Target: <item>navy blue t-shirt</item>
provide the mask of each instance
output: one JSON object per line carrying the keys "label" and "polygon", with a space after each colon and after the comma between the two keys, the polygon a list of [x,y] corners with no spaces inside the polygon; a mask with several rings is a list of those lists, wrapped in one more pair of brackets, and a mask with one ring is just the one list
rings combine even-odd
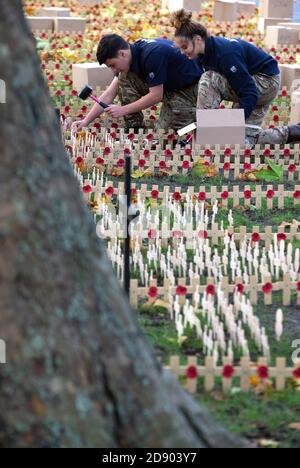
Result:
{"label": "navy blue t-shirt", "polygon": [[280,71],[276,60],[265,52],[254,45],[245,41],[238,39],[229,39],[221,37],[208,37],[205,42],[205,52],[204,56],[200,56],[200,64],[207,70],[212,70],[217,72],[224,76],[228,79],[229,83],[239,98],[241,108],[245,110],[246,119],[250,116],[256,106],[259,95],[258,91],[252,76],[259,73],[271,76],[279,75]]}
{"label": "navy blue t-shirt", "polygon": [[131,45],[132,58],[131,71],[135,73],[147,82],[150,88],[160,85],[164,85],[164,89],[170,91],[178,90],[189,86],[198,82],[203,72],[203,69],[198,59],[190,60],[184,55],[180,51],[173,42],[165,39],[142,39]]}

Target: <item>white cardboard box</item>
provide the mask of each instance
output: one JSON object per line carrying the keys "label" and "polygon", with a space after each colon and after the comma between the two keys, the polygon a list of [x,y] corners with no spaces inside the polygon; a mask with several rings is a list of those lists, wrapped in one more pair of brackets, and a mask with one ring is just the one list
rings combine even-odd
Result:
{"label": "white cardboard box", "polygon": [[71,13],[71,12],[70,8],[63,8],[49,7],[45,7],[40,10],[40,14],[44,16],[55,17],[53,18],[60,17],[69,17]]}
{"label": "white cardboard box", "polygon": [[237,2],[238,6],[238,11],[237,9],[238,15],[247,16],[251,16],[255,14],[256,10],[256,5],[254,2],[244,1],[239,1]]}
{"label": "white cardboard box", "polygon": [[244,147],[245,143],[246,126],[245,128],[245,114],[243,109],[219,109],[209,110],[197,109],[197,127],[195,140],[195,144],[200,146],[207,145],[234,145],[238,144]]}
{"label": "white cardboard box", "polygon": [[300,85],[300,64],[279,64],[279,66],[281,73],[281,83],[282,87],[285,87],[290,91],[296,90]]}
{"label": "white cardboard box", "polygon": [[55,30],[55,32],[59,32],[63,31],[68,32],[82,32],[82,34],[85,30],[86,24],[86,19],[84,18],[70,17],[57,17],[59,18],[54,18]]}
{"label": "white cardboard box", "polygon": [[29,24],[30,27],[33,32],[38,31],[49,31],[53,32],[54,30],[54,18],[50,17],[38,17],[26,16],[26,19]]}
{"label": "white cardboard box", "polygon": [[268,48],[277,47],[280,45],[295,45],[299,44],[299,30],[290,28],[283,26],[268,26],[265,41],[265,43]]}
{"label": "white cardboard box", "polygon": [[183,8],[190,11],[194,11],[198,12],[201,10],[202,4],[206,1],[204,0],[166,0],[168,1],[163,1],[162,6],[166,6],[169,8],[170,12],[173,12]]}
{"label": "white cardboard box", "polygon": [[258,22],[258,30],[261,34],[265,34],[266,31],[268,26],[275,26],[279,25],[281,26],[285,26],[285,23],[290,23],[292,20],[292,18],[280,18],[282,19],[276,18],[267,18],[259,17]]}
{"label": "white cardboard box", "polygon": [[233,22],[237,20],[238,16],[238,6],[237,1],[229,0],[216,0],[215,3],[214,9],[213,16],[214,21],[223,22]]}
{"label": "white cardboard box", "polygon": [[267,18],[284,18],[288,17],[293,18],[293,12],[294,0],[260,0],[260,16]]}
{"label": "white cardboard box", "polygon": [[79,92],[85,85],[88,85],[95,89],[97,87],[104,89],[109,85],[110,85],[114,78],[114,75],[110,68],[105,65],[100,66],[98,63],[86,63],[82,64],[77,64],[73,65],[72,69],[73,73],[73,88]]}

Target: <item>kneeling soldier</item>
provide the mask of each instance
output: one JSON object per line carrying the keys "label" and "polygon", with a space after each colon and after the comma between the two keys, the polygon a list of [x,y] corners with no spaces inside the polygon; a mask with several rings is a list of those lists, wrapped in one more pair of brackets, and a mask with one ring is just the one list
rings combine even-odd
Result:
{"label": "kneeling soldier", "polygon": [[[144,117],[142,111],[162,101],[162,108],[156,127],[166,130],[171,129],[177,130],[195,121],[198,86],[199,80],[203,72],[201,65],[198,60],[189,60],[171,41],[164,39],[142,39],[132,44],[127,43],[123,38],[114,34],[103,36],[98,48],[97,58],[100,65],[104,64],[111,68],[116,76],[111,84],[100,98],[101,101],[111,104],[119,93],[122,106],[111,105],[105,111],[114,118],[124,117],[126,128],[144,128]],[[92,110],[83,121],[76,122],[72,124],[79,129],[87,126],[105,110],[96,103]]]}

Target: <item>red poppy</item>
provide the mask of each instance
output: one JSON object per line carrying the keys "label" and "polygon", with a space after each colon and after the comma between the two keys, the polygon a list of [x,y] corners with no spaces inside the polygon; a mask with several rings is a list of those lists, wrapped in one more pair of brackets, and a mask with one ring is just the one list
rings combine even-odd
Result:
{"label": "red poppy", "polygon": [[196,379],[198,376],[198,370],[196,366],[189,366],[186,371],[186,377],[189,379]]}
{"label": "red poppy", "polygon": [[289,148],[285,148],[284,151],[284,155],[285,157],[289,157],[291,153]]}
{"label": "red poppy", "polygon": [[231,156],[232,154],[232,150],[230,148],[226,148],[224,152],[225,156]]}
{"label": "red poppy", "polygon": [[273,288],[273,287],[272,283],[266,283],[265,286],[264,284],[262,289],[264,293],[265,294],[270,294],[272,292]]}
{"label": "red poppy", "polygon": [[173,154],[171,150],[170,149],[166,149],[168,150],[165,150],[165,157],[169,157],[168,158],[172,157]]}
{"label": "red poppy", "polygon": [[198,236],[200,239],[205,239],[205,241],[208,237],[208,232],[204,230],[205,231],[199,231]]}
{"label": "red poppy", "polygon": [[146,137],[146,138],[148,141],[152,141],[154,138],[153,134],[148,134]]}
{"label": "red poppy", "polygon": [[291,173],[295,173],[296,169],[297,169],[295,164],[290,164],[289,168],[288,166],[288,171]]}
{"label": "red poppy", "polygon": [[176,290],[176,295],[181,296],[185,296],[187,293],[187,288],[184,286],[178,286]]}
{"label": "red poppy", "polygon": [[266,194],[266,197],[269,199],[273,199],[275,196],[275,192],[272,190],[268,190]]}
{"label": "red poppy", "polygon": [[287,238],[286,234],[282,233],[278,233],[277,236],[277,240],[280,241],[286,241],[287,239]]}
{"label": "red poppy", "polygon": [[267,157],[269,157],[271,154],[271,150],[269,149],[265,149],[263,155]]}
{"label": "red poppy", "polygon": [[71,109],[70,106],[66,106],[64,110],[66,114],[67,113],[70,113]]}
{"label": "red poppy", "polygon": [[186,149],[185,151],[185,155],[190,156],[192,155],[192,149]]}
{"label": "red poppy", "polygon": [[88,109],[87,106],[82,106],[81,111],[82,109],[82,112],[86,113]]}
{"label": "red poppy", "polygon": [[116,123],[112,123],[111,126],[112,129],[118,129],[118,124]]}
{"label": "red poppy", "polygon": [[252,192],[250,190],[246,190],[244,193],[244,197],[246,200],[250,200],[252,197]]}
{"label": "red poppy", "polygon": [[127,156],[131,154],[131,152],[129,148],[125,148],[124,153],[125,156]]}
{"label": "red poppy", "polygon": [[229,379],[233,377],[235,371],[233,366],[229,365],[225,365],[223,369],[223,370],[222,374],[225,379]]}
{"label": "red poppy", "polygon": [[206,289],[207,296],[208,295],[212,295],[213,297],[216,293],[216,290],[214,285],[208,285]]}
{"label": "red poppy", "polygon": [[244,285],[240,283],[241,284],[237,284],[236,287],[237,292],[243,294],[245,289]]}
{"label": "red poppy", "polygon": [[158,199],[159,197],[159,192],[157,190],[153,190],[151,193],[151,198],[154,199]]}
{"label": "red poppy", "polygon": [[76,164],[79,165],[83,163],[84,162],[84,158],[80,156],[79,155],[76,159]]}
{"label": "red poppy", "polygon": [[104,159],[103,159],[99,157],[96,159],[96,164],[101,165],[105,164],[104,163]]}
{"label": "red poppy", "polygon": [[183,237],[183,233],[180,231],[173,231],[172,233],[172,237],[175,238],[181,238]]}
{"label": "red poppy", "polygon": [[164,161],[160,161],[159,165],[160,169],[166,169],[167,167],[166,162]]}
{"label": "red poppy", "polygon": [[223,167],[224,171],[229,171],[231,166],[229,162],[226,162]]}
{"label": "red poppy", "polygon": [[172,197],[174,201],[178,201],[177,202],[181,201],[181,193],[179,192],[174,192],[173,197]]}
{"label": "red poppy", "polygon": [[108,196],[112,196],[114,193],[114,188],[111,186],[109,187],[105,190],[105,194]]}
{"label": "red poppy", "polygon": [[117,167],[121,168],[124,167],[125,163],[124,159],[119,159],[117,162]]}
{"label": "red poppy", "polygon": [[103,154],[105,155],[105,156],[110,154],[111,153],[111,149],[108,147],[104,148]]}
{"label": "red poppy", "polygon": [[176,138],[174,134],[169,134],[167,138],[168,138],[169,141],[172,141]]}
{"label": "red poppy", "polygon": [[297,189],[294,193],[293,197],[295,197],[293,198],[297,200],[300,199],[300,191],[298,190]]}
{"label": "red poppy", "polygon": [[206,201],[207,196],[205,192],[200,192],[198,196],[198,200],[201,201]]}
{"label": "red poppy", "polygon": [[282,97],[286,97],[287,95],[287,91],[286,90],[282,90]]}
{"label": "red poppy", "polygon": [[297,291],[300,292],[300,282],[298,282],[297,285]]}
{"label": "red poppy", "polygon": [[92,191],[92,187],[90,185],[86,185],[82,187],[84,188],[82,189],[84,193],[91,193]]}
{"label": "red poppy", "polygon": [[117,136],[116,132],[112,132],[111,134],[110,132],[110,136],[112,139],[116,139],[117,137]]}
{"label": "red poppy", "polygon": [[149,158],[150,156],[150,151],[148,150],[144,150],[144,153],[143,154],[145,158]]}
{"label": "red poppy", "polygon": [[278,106],[273,106],[272,109],[273,112],[278,112],[279,108],[278,110]]}
{"label": "red poppy", "polygon": [[131,194],[134,196],[136,196],[138,192],[136,188],[132,188],[131,190]]}
{"label": "red poppy", "polygon": [[251,164],[249,163],[244,163],[244,170],[246,171],[250,171],[252,168]]}
{"label": "red poppy", "polygon": [[187,161],[183,161],[182,168],[183,169],[187,170],[188,169],[190,168],[190,163]]}
{"label": "red poppy", "polygon": [[62,95],[62,91],[61,90],[57,90],[56,95],[56,96],[61,97]]}
{"label": "red poppy", "polygon": [[293,371],[293,377],[296,379],[300,379],[300,367],[296,369]]}
{"label": "red poppy", "polygon": [[212,151],[210,149],[206,149],[204,152],[204,155],[207,157],[211,157],[212,155]]}
{"label": "red poppy", "polygon": [[267,367],[265,366],[261,366],[257,369],[258,377],[263,380],[268,378],[269,376],[269,371]]}
{"label": "red poppy", "polygon": [[260,242],[261,238],[260,234],[256,232],[252,234],[251,238],[252,242]]}
{"label": "red poppy", "polygon": [[246,149],[244,153],[245,157],[250,157],[251,155],[251,150],[250,149]]}
{"label": "red poppy", "polygon": [[130,141],[134,140],[135,136],[135,134],[133,133],[128,134],[128,137],[127,137]]}
{"label": "red poppy", "polygon": [[152,229],[150,231],[149,229],[148,236],[148,237],[150,240],[153,239],[157,238],[157,234],[156,230]]}
{"label": "red poppy", "polygon": [[156,298],[158,295],[158,291],[157,287],[150,287],[148,294],[149,297],[152,298]]}
{"label": "red poppy", "polygon": [[221,195],[221,197],[223,200],[227,200],[229,197],[229,192],[228,191],[224,191]]}
{"label": "red poppy", "polygon": [[273,119],[275,123],[276,122],[279,122],[280,118],[278,115],[274,115]]}
{"label": "red poppy", "polygon": [[140,161],[139,159],[138,165],[140,168],[144,168],[146,164],[146,161],[142,159]]}

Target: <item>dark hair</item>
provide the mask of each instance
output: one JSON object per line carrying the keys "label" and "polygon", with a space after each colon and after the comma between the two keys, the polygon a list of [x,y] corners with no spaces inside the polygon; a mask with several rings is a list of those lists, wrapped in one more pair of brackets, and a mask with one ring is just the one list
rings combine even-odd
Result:
{"label": "dark hair", "polygon": [[203,25],[192,20],[192,12],[182,9],[175,12],[171,15],[171,24],[175,29],[175,37],[184,37],[187,39],[191,40],[197,35],[205,39],[208,35],[207,29]]}
{"label": "dark hair", "polygon": [[104,64],[108,59],[118,58],[118,52],[121,50],[129,50],[129,45],[122,37],[115,34],[110,34],[102,37],[102,38],[98,46],[97,53],[97,59],[100,65]]}

